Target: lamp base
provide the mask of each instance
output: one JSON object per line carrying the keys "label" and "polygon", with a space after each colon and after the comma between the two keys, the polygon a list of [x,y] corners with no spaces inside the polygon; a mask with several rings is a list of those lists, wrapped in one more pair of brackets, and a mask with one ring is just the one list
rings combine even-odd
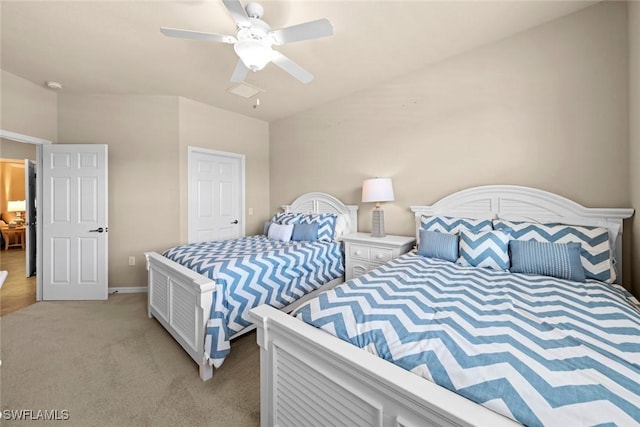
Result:
{"label": "lamp base", "polygon": [[384,211],[381,209],[376,207],[372,212],[372,228],[371,237],[385,237],[384,216]]}

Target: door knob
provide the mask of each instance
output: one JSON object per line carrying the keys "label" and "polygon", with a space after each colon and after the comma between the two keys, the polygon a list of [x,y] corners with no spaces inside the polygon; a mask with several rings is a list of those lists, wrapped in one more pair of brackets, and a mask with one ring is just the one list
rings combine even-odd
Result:
{"label": "door knob", "polygon": [[105,230],[101,227],[98,228],[93,230],[89,230],[89,232],[96,232],[101,233]]}
{"label": "door knob", "polygon": [[237,219],[233,221],[232,220],[231,224],[238,224],[238,220]]}

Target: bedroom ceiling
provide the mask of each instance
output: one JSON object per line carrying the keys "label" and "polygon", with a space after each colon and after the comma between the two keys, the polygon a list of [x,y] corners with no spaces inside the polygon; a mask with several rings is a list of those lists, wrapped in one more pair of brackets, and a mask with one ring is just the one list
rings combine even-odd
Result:
{"label": "bedroom ceiling", "polygon": [[2,1],[0,5],[1,29],[1,69],[41,85],[48,80],[63,82],[62,93],[92,93],[174,95],[185,97],[267,121],[279,119],[347,95],[421,68],[443,59],[514,34],[592,5],[596,1],[365,1],[307,0],[262,1],[265,11],[263,19],[275,29],[321,18],[328,18],[334,26],[334,36],[281,46],[277,49],[314,74],[316,79],[306,86],[271,64],[258,73],[250,73],[247,83],[261,88],[260,107],[253,109],[253,101],[227,92],[233,85],[229,80],[237,61],[233,46],[224,44],[164,37],[158,29],[162,26],[235,35],[234,23],[220,0],[170,1]]}

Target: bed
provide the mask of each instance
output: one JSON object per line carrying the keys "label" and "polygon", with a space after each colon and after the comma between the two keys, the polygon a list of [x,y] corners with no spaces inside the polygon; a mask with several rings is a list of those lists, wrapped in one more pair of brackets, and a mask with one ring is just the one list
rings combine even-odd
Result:
{"label": "bed", "polygon": [[[198,365],[200,377],[205,381],[212,378],[214,367],[219,367],[229,350],[229,341],[255,328],[248,318],[248,309],[262,302],[270,301],[281,310],[290,311],[307,299],[324,289],[328,289],[344,281],[344,266],[341,243],[336,241],[308,242],[271,242],[264,236],[252,236],[225,242],[207,242],[170,248],[161,254],[156,252],[145,253],[148,273],[148,316],[157,319]],[[283,206],[280,215],[313,214],[316,218],[333,214],[340,220],[340,234],[347,234],[357,229],[357,206],[348,206],[329,194],[314,192],[301,195],[292,204]],[[247,284],[255,289],[241,289]],[[272,273],[279,277],[265,277]],[[279,289],[286,288],[286,294]]]}
{"label": "bed", "polygon": [[[640,423],[640,315],[634,298],[620,286],[588,278],[579,284],[571,280],[482,269],[409,253],[307,302],[291,317],[261,305],[250,312],[258,327],[257,341],[261,348],[261,425],[359,425],[382,426],[466,425],[591,425],[612,420],[620,426]],[[417,237],[426,217],[446,216],[494,222],[572,224],[587,230],[605,230],[603,245],[608,245],[617,261],[607,281],[612,282],[621,276],[621,243],[623,220],[634,214],[632,209],[592,209],[548,192],[520,186],[483,186],[457,192],[430,206],[414,206]],[[575,372],[563,372],[565,359],[579,367]],[[458,306],[460,300],[471,301],[471,314]],[[379,334],[390,329],[396,332],[395,338]],[[427,362],[416,360],[416,354],[428,355]],[[498,317],[509,311],[516,320]],[[422,311],[434,317],[424,323]],[[515,323],[518,334],[514,335],[508,324]],[[550,353],[536,353],[545,345]],[[391,347],[394,340],[405,346]],[[383,359],[391,358],[403,368]],[[508,233],[520,229],[514,224]],[[588,373],[587,379],[577,374]]]}

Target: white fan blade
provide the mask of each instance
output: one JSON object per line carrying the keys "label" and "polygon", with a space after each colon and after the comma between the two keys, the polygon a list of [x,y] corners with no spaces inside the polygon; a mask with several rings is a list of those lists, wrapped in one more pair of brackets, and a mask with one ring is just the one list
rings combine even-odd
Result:
{"label": "white fan blade", "polygon": [[300,81],[305,84],[310,82],[314,79],[313,75],[285,56],[279,52],[274,51],[272,62],[279,67]]}
{"label": "white fan blade", "polygon": [[190,39],[212,41],[225,43],[232,44],[237,41],[235,37],[228,35],[222,35],[213,33],[209,33],[199,32],[187,30],[168,28],[163,27],[159,30],[165,35],[171,37],[185,38]]}
{"label": "white fan blade", "polygon": [[230,80],[231,82],[240,83],[244,82],[245,79],[247,75],[250,70],[246,67],[242,61],[243,60],[239,60],[234,70],[234,71]]}
{"label": "white fan blade", "polygon": [[319,19],[319,20],[308,22],[284,28],[279,30],[275,30],[270,33],[273,37],[276,44],[282,44],[329,36],[333,34],[333,28],[331,23],[326,19]]}
{"label": "white fan blade", "polygon": [[250,27],[251,24],[244,8],[239,0],[223,0],[223,2],[226,7],[234,20],[239,27]]}

